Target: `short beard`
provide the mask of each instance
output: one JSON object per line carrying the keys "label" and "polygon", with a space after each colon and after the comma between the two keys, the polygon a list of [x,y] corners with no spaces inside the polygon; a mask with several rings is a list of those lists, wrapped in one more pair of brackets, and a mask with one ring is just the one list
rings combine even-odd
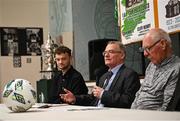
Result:
{"label": "short beard", "polygon": [[58,70],[62,71],[64,73],[68,71],[71,66],[72,65],[67,65],[69,66],[66,66],[62,68],[59,68],[58,66]]}

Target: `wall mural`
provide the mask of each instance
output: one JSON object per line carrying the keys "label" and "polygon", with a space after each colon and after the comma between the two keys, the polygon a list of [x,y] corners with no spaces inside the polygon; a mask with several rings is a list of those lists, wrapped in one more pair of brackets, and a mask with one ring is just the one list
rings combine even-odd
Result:
{"label": "wall mural", "polygon": [[49,22],[50,26],[49,27],[50,31],[49,29],[50,34],[53,39],[57,39],[55,41],[57,44],[59,40],[62,36],[61,36],[63,32],[69,32],[73,31],[72,28],[72,20],[71,1],[69,0],[49,0]]}
{"label": "wall mural", "polygon": [[107,0],[101,1],[103,0],[98,0],[95,8],[94,21],[97,37],[101,39],[104,38],[119,39],[120,37],[119,28],[117,20],[115,18],[115,3],[112,3],[116,1],[115,0],[113,1]]}

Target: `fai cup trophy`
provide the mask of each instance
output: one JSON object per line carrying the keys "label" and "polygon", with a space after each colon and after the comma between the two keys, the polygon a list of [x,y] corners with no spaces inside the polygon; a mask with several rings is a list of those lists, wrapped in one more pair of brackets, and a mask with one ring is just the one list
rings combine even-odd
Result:
{"label": "fai cup trophy", "polygon": [[45,44],[42,45],[41,49],[42,53],[41,68],[42,78],[47,79],[51,79],[52,75],[53,72],[56,66],[54,56],[55,48],[56,50],[57,46],[51,38],[50,34],[48,34],[48,39]]}

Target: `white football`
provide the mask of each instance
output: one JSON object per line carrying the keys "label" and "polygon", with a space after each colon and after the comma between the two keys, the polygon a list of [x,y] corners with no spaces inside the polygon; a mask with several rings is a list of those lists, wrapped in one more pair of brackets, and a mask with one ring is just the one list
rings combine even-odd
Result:
{"label": "white football", "polygon": [[34,105],[36,101],[36,92],[35,90],[30,83],[30,82],[24,79],[16,79],[14,80],[13,80],[6,84],[4,88],[3,94],[2,96],[3,102],[8,108],[14,112],[24,112],[31,108],[33,104]]}

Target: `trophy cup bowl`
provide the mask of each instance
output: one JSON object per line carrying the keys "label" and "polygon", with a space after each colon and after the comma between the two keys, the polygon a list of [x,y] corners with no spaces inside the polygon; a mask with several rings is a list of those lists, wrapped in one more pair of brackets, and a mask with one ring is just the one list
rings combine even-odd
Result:
{"label": "trophy cup bowl", "polygon": [[42,65],[42,69],[41,69],[42,71],[41,72],[43,76],[43,78],[47,79],[51,79],[52,71],[53,73],[56,63],[55,65],[54,53],[57,46],[56,47],[56,43],[55,45],[53,41],[50,36],[51,35],[48,35],[48,39],[46,43],[42,45],[41,49],[42,53],[42,63],[41,61]]}

